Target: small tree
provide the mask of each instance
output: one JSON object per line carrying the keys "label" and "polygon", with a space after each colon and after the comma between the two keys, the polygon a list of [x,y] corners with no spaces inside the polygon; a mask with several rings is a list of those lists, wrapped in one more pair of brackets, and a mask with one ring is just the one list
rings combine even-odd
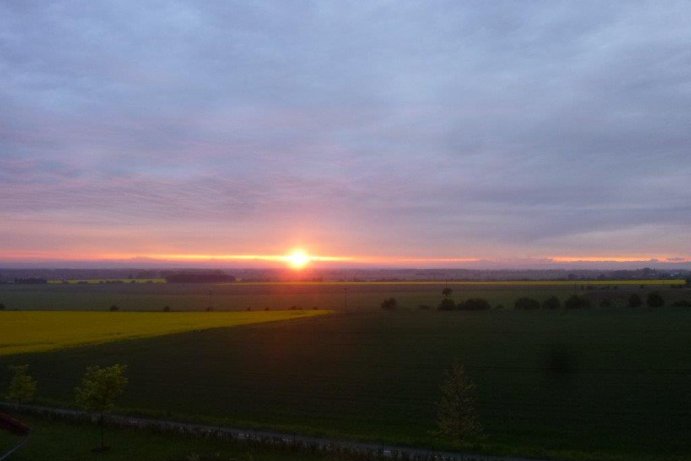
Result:
{"label": "small tree", "polygon": [[21,404],[33,401],[37,387],[37,381],[28,374],[28,365],[17,365],[9,367],[13,374],[6,395],[7,400],[16,404]]}
{"label": "small tree", "polygon": [[450,298],[443,298],[439,304],[437,308],[439,310],[446,311],[450,311],[456,309],[456,303]]}
{"label": "small tree", "polygon": [[453,292],[452,288],[446,287],[442,290],[442,294],[444,298],[449,298]]}
{"label": "small tree", "polygon": [[119,307],[116,305],[111,305],[109,309],[109,311],[114,312],[115,312],[119,311]]}
{"label": "small tree", "polygon": [[395,298],[391,297],[384,300],[381,304],[381,308],[385,310],[391,311],[396,310],[398,306]]}
{"label": "small tree", "polygon": [[462,310],[469,310],[473,311],[480,310],[488,310],[492,308],[488,301],[482,298],[470,298],[462,302],[458,303],[457,309]]}
{"label": "small tree", "polygon": [[514,306],[515,310],[535,310],[540,308],[540,302],[532,298],[526,297],[521,297],[516,300]]}
{"label": "small tree", "polygon": [[543,309],[555,310],[560,308],[561,307],[561,303],[559,298],[555,296],[551,296],[544,301],[542,305]]}
{"label": "small tree", "polygon": [[631,294],[628,299],[628,306],[632,308],[636,308],[641,306],[642,305],[642,301],[641,297],[637,294]]}
{"label": "small tree", "polygon": [[646,303],[648,307],[650,307],[655,308],[664,306],[665,302],[664,299],[659,292],[652,292],[650,293],[649,293],[646,299]]}
{"label": "small tree", "polygon": [[442,395],[437,407],[437,422],[440,433],[456,441],[463,441],[472,436],[477,435],[482,431],[475,410],[475,386],[466,374],[463,366],[457,363],[447,373],[441,388]]}
{"label": "small tree", "polygon": [[590,301],[585,297],[574,294],[567,299],[564,304],[567,309],[575,309],[586,308],[590,307]]}
{"label": "small tree", "polygon": [[6,308],[6,306],[2,303],[0,303],[0,310],[5,310]]}
{"label": "small tree", "polygon": [[105,414],[112,410],[115,401],[122,393],[128,381],[125,375],[126,365],[116,364],[109,367],[90,366],[87,369],[80,386],[75,389],[76,393],[76,401],[79,406],[88,411],[99,413],[100,439],[100,444],[99,451],[103,451],[107,450],[104,441],[104,422]]}

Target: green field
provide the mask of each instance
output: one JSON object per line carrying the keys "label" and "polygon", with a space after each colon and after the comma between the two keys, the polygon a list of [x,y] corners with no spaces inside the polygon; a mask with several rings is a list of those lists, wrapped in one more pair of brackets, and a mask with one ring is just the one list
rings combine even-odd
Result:
{"label": "green field", "polygon": [[542,300],[551,295],[564,299],[574,293],[583,294],[597,298],[605,296],[623,300],[632,292],[644,294],[653,289],[664,291],[667,299],[691,298],[688,290],[681,288],[686,281],[680,280],[632,281],[585,281],[569,282],[561,281],[533,282],[529,281],[493,282],[330,282],[197,284],[112,284],[62,285],[0,285],[0,301],[7,309],[106,310],[114,304],[122,310],[160,310],[167,306],[174,310],[203,310],[209,307],[219,310],[241,310],[286,309],[296,306],[306,309],[319,308],[356,311],[378,309],[383,298],[395,296],[403,308],[416,309],[421,305],[437,306],[442,289],[447,286],[453,289],[455,300],[476,297],[486,298],[495,306],[511,307],[516,298],[527,296]]}
{"label": "green field", "polygon": [[[121,403],[122,410],[177,418],[291,430],[425,446],[448,447],[448,443],[435,436],[435,407],[444,370],[459,359],[477,384],[478,406],[487,439],[472,447],[483,451],[573,459],[623,460],[686,459],[691,455],[691,441],[688,437],[691,416],[691,310],[679,308],[639,309],[518,312],[504,309],[481,312],[451,312],[419,311],[342,313],[308,319],[193,332],[4,358],[4,363],[29,363],[38,381],[42,400],[61,405],[71,405],[74,388],[87,365],[126,362],[130,383]],[[567,366],[551,366],[555,359],[566,362]],[[3,366],[0,385],[8,376]]]}
{"label": "green field", "polygon": [[[209,439],[197,439],[151,432],[109,428],[106,433],[106,442],[112,448],[104,453],[94,453],[90,448],[97,446],[99,438],[98,428],[92,425],[65,423],[32,417],[25,420],[33,430],[29,443],[9,459],[13,461],[120,461],[144,460],[149,461],[188,461],[193,460],[208,461],[316,461],[334,459],[325,455],[302,453],[294,453],[261,447],[249,447],[241,444]],[[0,453],[17,442],[15,438],[0,431]]]}
{"label": "green field", "polygon": [[89,344],[96,344],[112,341],[165,335],[187,331],[226,327],[310,317],[327,313],[321,310],[301,311],[247,312],[91,312],[77,311],[0,311],[0,356],[20,353],[37,352]]}

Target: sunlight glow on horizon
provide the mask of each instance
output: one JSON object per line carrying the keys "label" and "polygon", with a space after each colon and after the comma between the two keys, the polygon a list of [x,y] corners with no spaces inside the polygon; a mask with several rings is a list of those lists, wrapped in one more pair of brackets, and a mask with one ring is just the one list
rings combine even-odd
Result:
{"label": "sunlight glow on horizon", "polygon": [[167,263],[181,262],[208,263],[221,262],[247,262],[254,265],[261,262],[282,264],[296,270],[303,269],[315,263],[329,263],[333,266],[342,263],[346,265],[361,264],[369,266],[378,266],[413,267],[441,265],[448,268],[450,264],[477,264],[488,263],[495,267],[505,263],[507,267],[519,265],[526,267],[547,263],[552,264],[603,263],[639,263],[644,264],[652,262],[675,263],[691,263],[691,256],[649,256],[645,255],[629,256],[539,256],[523,258],[508,258],[504,259],[490,258],[436,257],[376,256],[340,256],[311,254],[300,248],[296,248],[287,253],[281,254],[223,254],[201,253],[111,253],[91,254],[87,256],[77,256],[72,252],[67,255],[55,252],[24,252],[0,253],[0,261],[6,264],[11,262],[74,261],[132,262],[143,261]]}

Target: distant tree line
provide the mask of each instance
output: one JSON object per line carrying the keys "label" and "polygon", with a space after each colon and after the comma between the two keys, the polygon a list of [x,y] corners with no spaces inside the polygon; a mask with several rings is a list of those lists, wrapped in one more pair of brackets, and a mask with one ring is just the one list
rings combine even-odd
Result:
{"label": "distant tree line", "polygon": [[[627,306],[633,308],[644,306],[651,308],[659,308],[666,305],[666,301],[660,292],[652,291],[643,298],[638,294],[634,293],[627,298],[621,296],[613,298],[594,299],[585,295],[572,294],[562,302],[558,296],[550,296],[542,301],[529,297],[521,297],[515,300],[513,308],[520,311],[547,310],[557,310],[563,308],[570,310],[586,309],[596,306],[603,308],[618,306],[622,307]],[[477,311],[488,310],[492,308],[488,300],[481,298],[471,298],[457,302],[452,299],[452,291],[449,287],[442,289],[442,298],[437,306],[438,311]],[[388,311],[398,310],[399,306],[395,298],[387,298],[381,304],[381,308]],[[672,307],[691,307],[691,300],[677,300],[668,305]],[[417,307],[421,310],[430,310],[431,306],[424,304]],[[503,305],[497,305],[496,309],[502,309]]]}
{"label": "distant tree line", "polygon": [[237,279],[234,276],[226,274],[221,271],[212,271],[210,272],[183,272],[168,274],[164,277],[167,283],[222,283],[233,282]]}

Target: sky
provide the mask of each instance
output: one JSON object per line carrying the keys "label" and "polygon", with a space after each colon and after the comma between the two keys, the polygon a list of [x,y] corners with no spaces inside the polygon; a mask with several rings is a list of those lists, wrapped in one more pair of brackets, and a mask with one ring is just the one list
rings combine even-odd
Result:
{"label": "sky", "polygon": [[518,267],[611,262],[633,265],[667,264],[691,266],[691,9],[689,2],[287,1],[0,1],[0,265],[80,261],[219,261],[241,265],[264,264],[299,248],[327,264],[433,267],[497,266]]}

